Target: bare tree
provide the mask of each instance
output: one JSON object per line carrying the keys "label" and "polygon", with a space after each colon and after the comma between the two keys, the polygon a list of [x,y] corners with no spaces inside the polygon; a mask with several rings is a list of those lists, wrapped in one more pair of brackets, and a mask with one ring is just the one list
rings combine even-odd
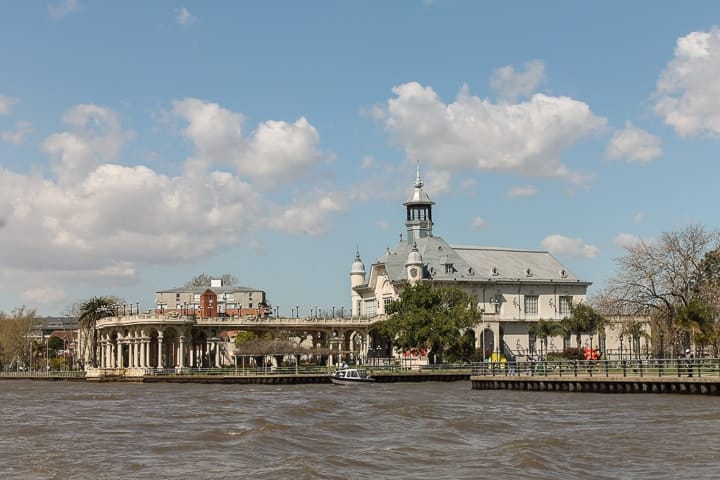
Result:
{"label": "bare tree", "polygon": [[228,286],[236,285],[238,281],[236,277],[228,273],[224,274],[220,276],[212,276],[205,273],[202,273],[192,278],[190,281],[185,283],[184,287],[188,288],[203,287],[210,287],[212,279],[218,279],[218,278],[222,280],[223,285]]}
{"label": "bare tree", "polygon": [[24,307],[20,307],[12,311],[10,315],[0,312],[0,366],[17,366],[23,363],[29,363],[32,355],[30,335],[33,321],[36,316],[35,310],[29,310]]}
{"label": "bare tree", "polygon": [[628,248],[625,255],[616,260],[618,269],[616,274],[598,300],[615,311],[627,315],[649,314],[655,326],[670,334],[672,345],[676,346],[683,342],[683,329],[676,323],[679,313],[686,308],[694,298],[701,297],[704,286],[702,273],[705,266],[706,256],[720,247],[720,235],[715,231],[708,231],[700,225],[691,225],[679,231],[663,233],[657,241],[642,241],[636,245]]}

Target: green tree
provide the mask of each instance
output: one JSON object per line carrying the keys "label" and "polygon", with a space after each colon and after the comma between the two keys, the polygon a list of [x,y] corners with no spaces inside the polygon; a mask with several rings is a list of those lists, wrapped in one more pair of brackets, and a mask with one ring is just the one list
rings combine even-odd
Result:
{"label": "green tree", "polygon": [[564,332],[563,326],[557,321],[541,319],[530,327],[529,332],[541,340],[541,356],[545,356],[547,352],[548,338],[560,335]]}
{"label": "green tree", "polygon": [[82,356],[83,359],[89,359],[94,368],[97,364],[96,351],[97,337],[96,324],[99,319],[115,315],[114,306],[118,304],[117,298],[108,296],[102,296],[100,297],[94,297],[80,304],[78,323],[79,322],[81,337],[86,340],[82,343],[83,347]]}
{"label": "green tree", "polygon": [[717,325],[714,319],[713,309],[704,301],[699,298],[694,298],[688,305],[678,310],[675,321],[675,325],[680,331],[685,333],[688,340],[702,348],[710,344],[715,344],[717,340],[718,330]]}
{"label": "green tree", "polygon": [[608,322],[606,318],[587,303],[579,303],[571,305],[571,312],[569,316],[561,320],[561,324],[565,331],[576,336],[576,345],[579,350],[581,347],[581,336],[584,334],[594,334],[600,328],[606,325]]}
{"label": "green tree", "polygon": [[395,346],[403,350],[414,348],[424,348],[430,350],[431,361],[442,361],[443,352],[449,349],[451,357],[463,353],[463,336],[469,328],[473,327],[481,320],[481,314],[477,307],[477,300],[458,288],[436,287],[430,282],[421,282],[414,285],[409,285],[402,291],[399,299],[391,303],[388,308],[389,318],[379,326],[380,333],[391,340]]}

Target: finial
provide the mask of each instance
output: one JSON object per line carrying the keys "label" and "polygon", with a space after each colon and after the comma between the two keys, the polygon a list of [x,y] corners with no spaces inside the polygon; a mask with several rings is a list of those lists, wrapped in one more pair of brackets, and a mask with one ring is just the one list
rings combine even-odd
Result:
{"label": "finial", "polygon": [[356,260],[360,260],[359,248],[359,244],[356,244]]}
{"label": "finial", "polygon": [[404,241],[403,240],[403,236],[401,231],[399,235],[400,239],[400,242]]}
{"label": "finial", "polygon": [[416,166],[416,178],[415,187],[418,188],[422,188],[423,186],[423,182],[421,181],[419,160],[418,159]]}

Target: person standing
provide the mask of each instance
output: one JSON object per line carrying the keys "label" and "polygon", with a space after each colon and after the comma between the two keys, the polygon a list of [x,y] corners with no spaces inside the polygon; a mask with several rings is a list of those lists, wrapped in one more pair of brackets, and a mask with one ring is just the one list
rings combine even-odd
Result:
{"label": "person standing", "polygon": [[693,377],[693,356],[690,348],[685,349],[685,362],[686,370],[688,377]]}

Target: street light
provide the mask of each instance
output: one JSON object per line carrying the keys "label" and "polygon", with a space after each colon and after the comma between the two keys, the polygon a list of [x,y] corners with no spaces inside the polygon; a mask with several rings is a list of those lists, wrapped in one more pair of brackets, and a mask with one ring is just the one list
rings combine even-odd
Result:
{"label": "street light", "polygon": [[624,360],[623,359],[623,336],[622,333],[619,337],[620,343],[620,361]]}
{"label": "street light", "polygon": [[296,318],[299,318],[299,305],[296,305],[295,308],[295,314]]}

